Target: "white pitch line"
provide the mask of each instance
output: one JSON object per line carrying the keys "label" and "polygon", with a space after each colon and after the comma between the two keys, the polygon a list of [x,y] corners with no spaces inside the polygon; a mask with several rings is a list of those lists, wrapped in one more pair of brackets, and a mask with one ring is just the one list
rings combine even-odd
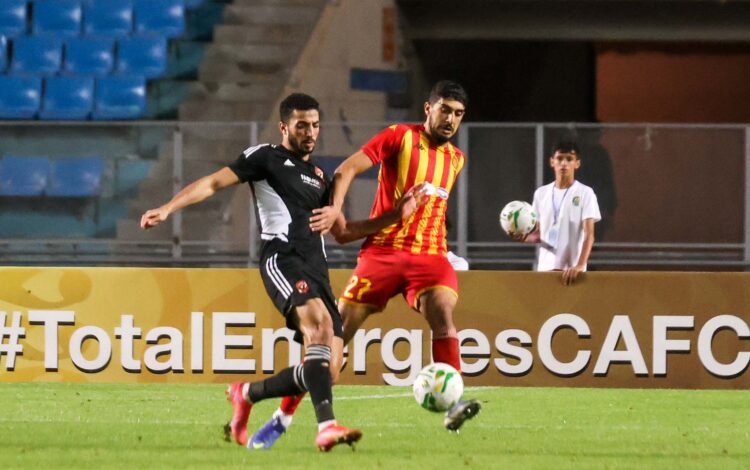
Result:
{"label": "white pitch line", "polygon": [[[351,396],[341,396],[335,395],[335,387],[334,390],[334,400],[352,400],[375,399],[382,399],[395,398],[410,397],[414,394],[407,392],[396,394],[377,394],[373,395]],[[464,391],[476,392],[481,391],[490,390],[490,388],[486,387],[467,387]]]}

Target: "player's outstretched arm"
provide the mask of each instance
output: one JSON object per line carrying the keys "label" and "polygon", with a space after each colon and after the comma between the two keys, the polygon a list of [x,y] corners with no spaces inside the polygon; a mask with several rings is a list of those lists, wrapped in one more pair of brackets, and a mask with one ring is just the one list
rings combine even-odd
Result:
{"label": "player's outstretched arm", "polygon": [[[345,216],[341,213],[331,229],[331,233],[339,244],[345,244],[363,238],[395,223],[401,219],[405,220],[410,218],[415,211],[428,200],[426,190],[420,185],[412,188],[400,199],[396,203],[395,207],[391,210],[384,214],[374,218],[364,220],[350,221],[346,220]],[[317,209],[313,212],[321,210]]]}
{"label": "player's outstretched arm", "polygon": [[322,208],[316,212],[311,220],[311,226],[312,230],[325,234],[329,232],[341,213],[345,197],[353,179],[359,174],[374,166],[369,157],[361,150],[348,157],[335,171],[333,178],[333,190],[330,205]]}
{"label": "player's outstretched arm", "polygon": [[235,173],[226,166],[220,170],[212,174],[203,177],[185,187],[181,190],[168,202],[160,207],[148,210],[142,215],[139,226],[143,229],[149,229],[159,224],[167,219],[171,213],[190,205],[200,202],[210,197],[217,192],[231,185],[239,183],[239,179]]}

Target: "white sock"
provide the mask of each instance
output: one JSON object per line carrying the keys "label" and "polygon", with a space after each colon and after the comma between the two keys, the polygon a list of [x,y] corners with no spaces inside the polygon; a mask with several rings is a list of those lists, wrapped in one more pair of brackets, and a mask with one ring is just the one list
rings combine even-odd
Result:
{"label": "white sock", "polygon": [[328,420],[318,423],[318,429],[319,433],[321,431],[330,425],[335,424],[336,424],[336,420],[335,419],[333,420]]}
{"label": "white sock", "polygon": [[249,383],[244,383],[242,386],[241,393],[243,398],[249,403],[250,403],[249,397],[248,392],[249,394]]}
{"label": "white sock", "polygon": [[279,407],[274,413],[272,417],[274,418],[279,417],[281,424],[285,427],[283,428],[288,428],[291,424],[293,419],[293,415],[288,415],[283,412]]}

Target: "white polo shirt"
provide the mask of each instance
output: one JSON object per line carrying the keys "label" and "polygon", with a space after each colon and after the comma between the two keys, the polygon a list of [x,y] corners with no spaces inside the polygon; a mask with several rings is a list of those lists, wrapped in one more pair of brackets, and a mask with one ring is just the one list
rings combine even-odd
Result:
{"label": "white polo shirt", "polygon": [[576,265],[582,250],[584,238],[583,221],[589,219],[594,219],[594,223],[601,219],[597,198],[592,188],[574,180],[572,185],[566,189],[555,188],[555,182],[540,187],[535,191],[532,205],[538,214],[542,241],[537,250],[537,271],[546,271],[564,269]]}

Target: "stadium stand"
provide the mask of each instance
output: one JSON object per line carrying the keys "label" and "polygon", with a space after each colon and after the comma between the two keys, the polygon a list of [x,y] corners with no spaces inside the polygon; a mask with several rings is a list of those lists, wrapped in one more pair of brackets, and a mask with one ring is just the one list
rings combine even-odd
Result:
{"label": "stadium stand", "polygon": [[105,165],[101,157],[80,157],[76,158],[58,159],[53,163],[46,195],[60,197],[95,197],[100,195],[102,187],[102,181]]}
{"label": "stadium stand", "polygon": [[94,84],[94,77],[47,77],[44,81],[44,93],[39,118],[47,120],[84,120],[88,118],[93,108]]}
{"label": "stadium stand", "polygon": [[159,78],[165,74],[167,66],[167,39],[163,36],[157,36],[149,37],[145,36],[139,37],[133,37],[123,38],[118,41],[118,57],[115,70],[117,74],[126,75],[138,75],[143,76],[149,79]]}
{"label": "stadium stand", "polygon": [[183,0],[135,0],[134,4],[135,24],[135,32],[141,34],[160,34],[170,38],[175,38],[181,36],[185,31],[185,17]]}
{"label": "stadium stand", "polygon": [[27,0],[3,0],[0,9],[0,35],[10,37],[14,37],[20,35],[25,34],[27,30],[27,21],[28,15]]}
{"label": "stadium stand", "polygon": [[82,8],[81,3],[77,0],[34,0],[32,3],[32,30],[34,34],[49,34],[75,36],[80,34],[81,30],[82,16]]}
{"label": "stadium stand", "polygon": [[42,82],[40,77],[0,76],[0,118],[5,119],[32,119],[36,116],[40,107],[41,101]]}
{"label": "stadium stand", "polygon": [[120,37],[130,35],[133,29],[133,6],[131,0],[97,0],[95,1],[89,1],[84,8],[84,15],[83,30],[86,35],[95,36],[103,36]]}
{"label": "stadium stand", "polygon": [[63,65],[63,73],[67,75],[84,76],[103,76],[109,74],[113,69],[115,61],[114,58],[114,39],[107,37],[79,37],[67,39],[65,46],[65,59]]}
{"label": "stadium stand", "polygon": [[13,39],[11,70],[12,73],[22,75],[53,75],[60,71],[62,64],[62,41],[60,37],[43,35],[45,36],[24,36]]}
{"label": "stadium stand", "polygon": [[43,194],[48,182],[50,165],[49,161],[47,157],[27,157],[5,156],[0,167],[0,196],[39,196]]}
{"label": "stadium stand", "polygon": [[144,113],[146,106],[146,79],[141,76],[108,76],[96,79],[94,108],[92,116],[95,120],[136,119]]}

